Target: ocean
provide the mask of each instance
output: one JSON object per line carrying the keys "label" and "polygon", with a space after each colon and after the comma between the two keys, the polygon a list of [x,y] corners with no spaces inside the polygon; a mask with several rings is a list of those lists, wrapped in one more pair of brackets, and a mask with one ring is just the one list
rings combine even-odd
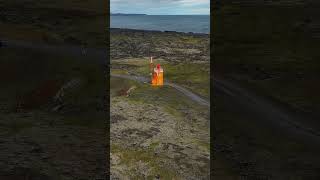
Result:
{"label": "ocean", "polygon": [[201,33],[210,34],[210,15],[110,15],[111,22],[110,23],[111,28],[122,28],[131,29],[148,30],[169,31],[186,32]]}

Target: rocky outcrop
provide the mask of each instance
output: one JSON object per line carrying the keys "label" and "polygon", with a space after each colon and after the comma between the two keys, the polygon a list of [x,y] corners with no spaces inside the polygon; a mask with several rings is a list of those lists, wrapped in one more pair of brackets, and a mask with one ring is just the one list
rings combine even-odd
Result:
{"label": "rocky outcrop", "polygon": [[209,35],[205,34],[184,33],[174,32],[147,31],[139,30],[117,29],[111,29],[110,53],[111,59],[131,58],[136,58],[153,56],[159,58],[167,60],[171,62],[180,62],[187,61],[191,62],[198,61],[209,61],[208,56],[210,50],[209,45]]}
{"label": "rocky outcrop", "polygon": [[181,179],[207,179],[209,175],[209,161],[210,157],[209,148],[209,129],[207,125],[208,120],[205,114],[209,112],[200,113],[189,109],[185,109],[185,115],[181,117],[175,116],[169,113],[162,107],[157,106],[154,104],[140,103],[131,101],[127,98],[119,96],[111,98],[111,132],[110,136],[111,142],[111,176],[114,179],[129,179],[136,177],[140,179],[151,178],[170,179],[174,178]]}

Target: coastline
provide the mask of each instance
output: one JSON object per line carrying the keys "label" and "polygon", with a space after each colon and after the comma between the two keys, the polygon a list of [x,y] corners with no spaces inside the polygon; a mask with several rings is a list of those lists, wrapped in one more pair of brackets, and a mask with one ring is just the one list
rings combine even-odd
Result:
{"label": "coastline", "polygon": [[113,28],[109,27],[111,33],[111,31],[114,32],[136,32],[153,33],[171,33],[178,34],[189,35],[204,36],[208,36],[209,39],[210,32],[208,33],[189,32],[170,31],[168,30],[164,31],[158,30],[149,30],[141,29],[125,28]]}

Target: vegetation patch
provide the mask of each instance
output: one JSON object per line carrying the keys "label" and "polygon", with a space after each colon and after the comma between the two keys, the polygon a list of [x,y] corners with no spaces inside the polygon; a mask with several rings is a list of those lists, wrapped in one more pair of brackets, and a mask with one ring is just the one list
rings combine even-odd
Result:
{"label": "vegetation patch", "polygon": [[[157,154],[156,156],[153,151],[136,149],[122,149],[120,146],[112,145],[111,149],[111,153],[115,153],[120,154],[121,160],[120,159],[120,164],[122,164],[128,167],[131,167],[127,173],[129,177],[134,178],[140,178],[153,179],[157,177],[165,179],[171,179],[176,178],[178,177],[176,173],[172,170],[167,167],[163,166],[161,155]],[[136,169],[133,167],[137,167],[139,162],[147,163],[146,164],[146,168],[145,170],[149,173],[145,175],[143,174],[147,172],[143,172],[139,171],[142,169]]]}

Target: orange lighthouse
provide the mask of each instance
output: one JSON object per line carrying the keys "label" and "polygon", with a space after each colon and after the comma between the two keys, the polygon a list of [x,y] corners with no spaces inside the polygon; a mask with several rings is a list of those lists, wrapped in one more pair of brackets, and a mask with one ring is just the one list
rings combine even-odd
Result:
{"label": "orange lighthouse", "polygon": [[153,65],[152,58],[151,56],[150,67],[151,71],[152,69],[151,84],[154,86],[162,86],[163,84],[163,68],[159,65],[161,64],[157,64],[157,65],[154,69]]}

